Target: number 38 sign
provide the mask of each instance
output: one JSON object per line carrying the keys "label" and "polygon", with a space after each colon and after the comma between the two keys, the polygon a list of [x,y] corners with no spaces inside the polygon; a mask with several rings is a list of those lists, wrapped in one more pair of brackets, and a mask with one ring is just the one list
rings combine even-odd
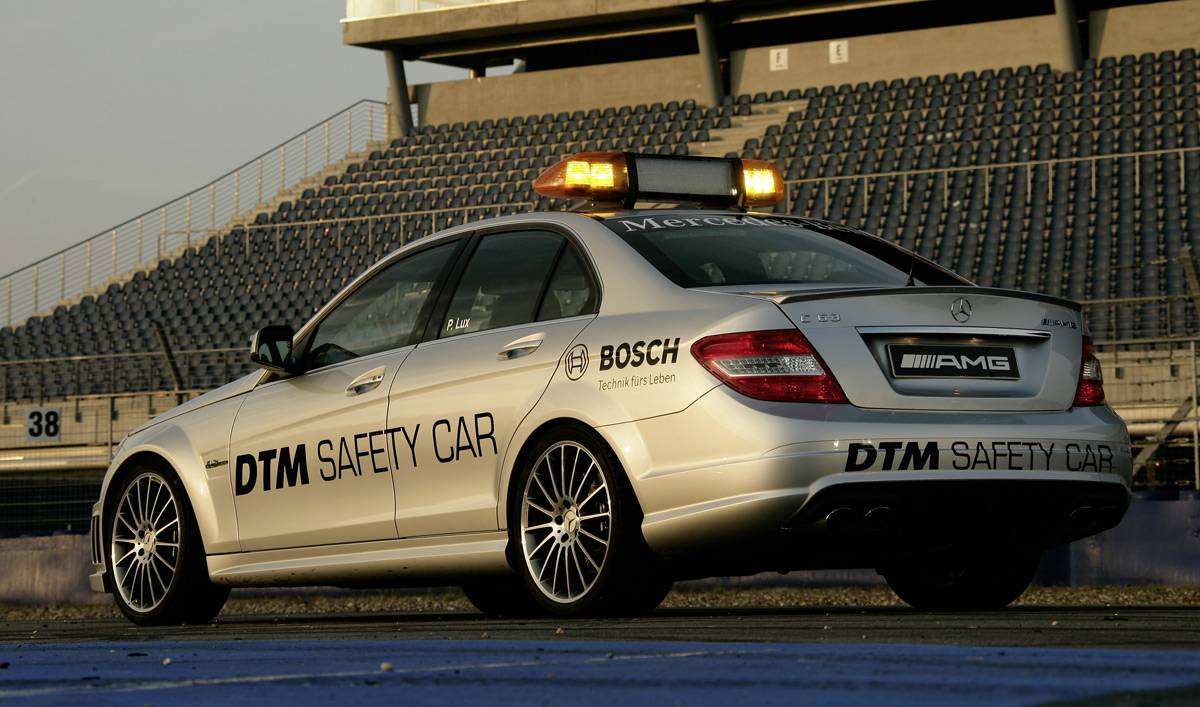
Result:
{"label": "number 38 sign", "polygon": [[33,442],[61,442],[61,408],[55,407],[28,407],[26,413],[26,441]]}

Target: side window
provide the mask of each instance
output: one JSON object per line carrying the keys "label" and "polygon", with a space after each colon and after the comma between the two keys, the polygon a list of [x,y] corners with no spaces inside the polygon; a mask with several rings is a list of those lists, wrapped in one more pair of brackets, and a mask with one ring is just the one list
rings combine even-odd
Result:
{"label": "side window", "polygon": [[573,248],[566,248],[555,269],[545,296],[539,309],[537,321],[542,321],[595,313],[597,305],[597,292],[587,271]]}
{"label": "side window", "polygon": [[456,247],[457,243],[447,243],[400,260],[379,273],[360,286],[322,320],[313,334],[305,356],[305,368],[317,368],[350,359],[408,345],[419,314],[429,297],[433,286]]}
{"label": "side window", "polygon": [[485,236],[473,255],[452,298],[445,322],[441,323],[439,338],[535,322],[541,295],[565,240],[561,235],[547,231],[518,231]]}

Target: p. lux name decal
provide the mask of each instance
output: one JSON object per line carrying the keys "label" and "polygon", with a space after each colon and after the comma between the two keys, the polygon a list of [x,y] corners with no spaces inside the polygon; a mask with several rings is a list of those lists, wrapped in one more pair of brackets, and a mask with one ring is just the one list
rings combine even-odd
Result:
{"label": "p. lux name decal", "polygon": [[[423,435],[421,423],[412,427],[402,426],[364,432],[336,439],[322,439],[315,444],[317,476],[321,481],[330,482],[352,477],[396,471],[409,464],[415,469],[418,465],[418,448],[423,444],[429,445],[435,459],[442,464],[456,462],[468,456],[475,458],[498,454],[494,419],[491,413],[483,412],[468,416],[460,416],[455,423],[448,419],[439,419],[427,428],[430,432]],[[266,449],[254,454],[238,454],[235,460],[234,477],[235,495],[242,496],[257,490],[268,491],[307,485],[311,482],[308,442],[293,446]]]}

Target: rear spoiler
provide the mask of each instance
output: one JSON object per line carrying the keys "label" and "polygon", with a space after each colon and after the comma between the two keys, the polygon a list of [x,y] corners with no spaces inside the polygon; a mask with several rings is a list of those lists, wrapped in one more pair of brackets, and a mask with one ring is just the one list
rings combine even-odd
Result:
{"label": "rear spoiler", "polygon": [[967,296],[976,295],[991,295],[1035,301],[1058,306],[1077,312],[1082,312],[1082,305],[1071,300],[1042,294],[1009,289],[971,286],[919,286],[915,287],[898,287],[849,289],[789,295],[782,295],[772,299],[779,305],[806,301],[871,296],[886,296],[894,294],[947,294]]}

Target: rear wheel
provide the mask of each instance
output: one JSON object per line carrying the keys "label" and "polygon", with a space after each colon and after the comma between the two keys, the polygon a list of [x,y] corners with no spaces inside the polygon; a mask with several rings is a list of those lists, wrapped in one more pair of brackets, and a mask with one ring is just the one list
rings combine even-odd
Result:
{"label": "rear wheel", "polygon": [[1041,556],[1040,551],[1022,551],[987,549],[976,549],[925,555],[886,569],[882,572],[893,591],[904,601],[915,608],[930,611],[961,611],[999,609],[1015,601],[1027,588],[1035,575]]}
{"label": "rear wheel", "polygon": [[139,625],[161,625],[206,622],[219,612],[230,590],[213,585],[208,577],[203,546],[185,490],[174,473],[154,464],[141,464],[117,484],[115,500],[108,505],[105,524],[107,531],[107,567],[111,580],[110,586],[117,606],[127,618]]}
{"label": "rear wheel", "polygon": [[586,427],[571,425],[553,430],[534,447],[520,477],[510,525],[513,546],[519,548],[522,580],[533,599],[547,614],[577,616],[645,613],[656,608],[672,586],[658,559],[646,546],[640,532],[642,513],[614,454],[597,434]]}

